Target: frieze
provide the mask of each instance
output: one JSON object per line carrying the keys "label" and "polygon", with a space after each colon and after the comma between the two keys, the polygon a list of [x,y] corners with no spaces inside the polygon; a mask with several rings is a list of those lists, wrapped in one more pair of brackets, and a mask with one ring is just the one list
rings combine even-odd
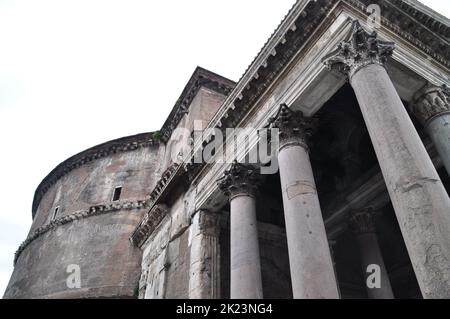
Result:
{"label": "frieze", "polygon": [[178,163],[174,163],[166,169],[166,170],[158,181],[156,185],[150,194],[148,195],[150,204],[152,206],[158,199],[166,187],[172,179],[174,175],[174,174],[178,169],[180,165]]}

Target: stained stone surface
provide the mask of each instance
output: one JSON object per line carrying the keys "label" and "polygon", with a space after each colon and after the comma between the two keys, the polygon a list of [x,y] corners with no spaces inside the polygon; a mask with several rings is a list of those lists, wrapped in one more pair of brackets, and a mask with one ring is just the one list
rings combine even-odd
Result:
{"label": "stained stone surface", "polygon": [[[412,106],[414,94],[426,84],[441,85],[450,78],[450,57],[448,47],[449,21],[412,1],[380,1],[384,23],[379,34],[362,32],[362,26],[366,27],[364,12],[370,0],[297,1],[237,84],[202,68],[196,69],[160,130],[106,143],[71,157],[53,170],[37,188],[32,207],[33,223],[29,235],[16,254],[14,271],[4,297],[11,298],[228,298],[234,286],[245,292],[245,297],[293,298],[292,282],[301,277],[310,289],[301,297],[366,298],[367,294],[360,266],[365,263],[347,226],[348,215],[352,210],[371,205],[382,211],[378,252],[383,254],[386,270],[396,296],[407,298],[449,298],[450,225],[448,192],[450,180],[442,165],[448,166],[448,116],[444,115],[426,123],[412,123],[400,97]],[[195,120],[217,128],[254,127],[260,130],[282,105],[288,106],[303,116],[318,116],[318,130],[308,130],[311,145],[304,139],[294,148],[286,147],[279,164],[283,166],[281,182],[278,174],[250,180],[222,194],[216,180],[229,164],[188,166],[178,165],[174,159],[186,157]],[[341,54],[330,61],[350,76],[351,88],[340,74],[326,69],[320,60],[339,43],[349,28],[353,34],[334,54]],[[81,289],[68,289],[66,268],[72,264],[80,265]],[[219,215],[213,233],[209,226],[201,227],[200,213]],[[113,188],[121,186],[121,200],[112,203]],[[287,136],[295,138],[306,126],[298,125]],[[376,253],[372,237],[364,246]],[[334,255],[330,255],[328,241],[335,243]],[[335,270],[339,287],[332,285]],[[289,234],[291,249],[287,246],[286,227]],[[59,214],[52,219],[56,206]],[[398,47],[390,59],[394,45]]]}

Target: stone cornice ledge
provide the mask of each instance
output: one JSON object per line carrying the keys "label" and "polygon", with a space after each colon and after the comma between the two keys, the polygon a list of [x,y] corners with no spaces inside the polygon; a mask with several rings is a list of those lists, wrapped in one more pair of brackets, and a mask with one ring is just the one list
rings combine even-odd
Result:
{"label": "stone cornice ledge", "polygon": [[450,23],[448,19],[445,24],[440,16],[431,16],[431,8],[425,12],[420,11],[418,6],[411,1],[399,0],[340,0],[350,4],[364,12],[369,4],[377,4],[380,6],[382,15],[382,25],[401,36],[402,38],[418,48],[446,67],[450,69]]}
{"label": "stone cornice ledge", "polygon": [[146,241],[153,232],[161,222],[166,215],[168,211],[168,207],[164,204],[155,205],[150,211],[146,213],[141,221],[133,233],[130,237],[130,241],[136,246],[140,248]]}
{"label": "stone cornice ledge", "polygon": [[38,228],[29,235],[26,239],[19,247],[15,254],[14,261],[14,265],[15,265],[20,255],[29,244],[44,234],[58,227],[72,222],[78,220],[90,217],[97,216],[122,210],[132,210],[147,209],[149,206],[148,201],[144,200],[136,200],[134,201],[128,201],[113,203],[101,204],[92,206],[85,210],[81,210],[56,219],[45,225]]}

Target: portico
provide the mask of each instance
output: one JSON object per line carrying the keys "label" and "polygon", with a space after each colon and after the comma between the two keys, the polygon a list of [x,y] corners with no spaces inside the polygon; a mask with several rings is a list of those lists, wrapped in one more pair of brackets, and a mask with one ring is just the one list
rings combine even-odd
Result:
{"label": "portico", "polygon": [[[252,135],[237,146],[227,137],[223,144],[224,148],[236,147],[235,155],[224,162],[190,165],[188,156],[172,176],[187,179],[188,196],[184,197],[190,218],[189,231],[194,237],[190,241],[190,296],[197,298],[201,296],[228,298],[371,298],[375,299],[410,298],[450,298],[450,225],[448,125],[449,92],[446,84],[450,74],[446,51],[436,43],[444,36],[445,23],[439,29],[415,15],[412,23],[412,8],[405,3],[398,7],[382,1],[383,24],[374,31],[367,19],[365,1],[298,1],[205,128],[225,131],[229,128],[277,129],[279,134],[275,157],[255,163],[245,161],[260,149],[261,139]],[[397,25],[395,19],[402,25],[412,25],[417,28],[417,41],[426,41],[430,47],[420,46]],[[193,154],[201,154],[216,135],[195,142]],[[380,287],[368,287],[369,269],[378,269]],[[213,233],[198,227],[198,222],[209,219],[216,227]],[[264,174],[262,168],[276,164],[280,170],[274,174]],[[163,195],[155,195],[155,201],[171,198],[161,187]],[[209,284],[208,280],[220,281],[220,285]]]}
{"label": "portico", "polygon": [[[386,70],[387,59],[394,52],[394,43],[381,41],[376,34],[365,30],[358,21],[354,21],[346,38],[339,45],[337,50],[324,57],[324,64],[348,77],[362,112],[386,185],[423,297],[428,298],[450,298],[450,287],[446,279],[450,274],[450,269],[446,260],[450,260],[450,241],[447,237],[450,232],[450,200],[439,175]],[[280,143],[278,155],[288,248],[291,271],[291,280],[294,298],[338,298],[339,294],[322,213],[308,153],[308,136],[312,134],[316,118],[308,118],[299,111],[294,111],[286,105],[282,105],[275,117],[269,120],[271,127],[280,129]],[[378,265],[381,270],[382,289],[368,291],[369,297],[389,299],[394,297],[389,278],[373,227],[373,216],[361,210],[351,215],[351,225],[357,239],[363,266],[367,267],[371,263]],[[428,101],[439,109],[429,123],[439,120],[442,125],[438,128],[428,130],[444,164],[447,160],[445,143],[448,100],[446,87],[419,92],[415,110],[430,106]],[[239,210],[231,204],[230,215],[234,216]],[[231,232],[239,232],[238,226],[231,223]],[[366,231],[361,233],[361,225],[365,221]],[[233,292],[233,280],[230,286]]]}

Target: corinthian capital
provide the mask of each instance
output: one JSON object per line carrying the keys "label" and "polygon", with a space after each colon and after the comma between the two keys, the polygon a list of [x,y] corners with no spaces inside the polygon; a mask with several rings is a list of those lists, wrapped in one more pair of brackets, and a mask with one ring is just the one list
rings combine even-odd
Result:
{"label": "corinthian capital", "polygon": [[316,128],[317,126],[317,119],[313,118],[308,118],[304,116],[303,112],[299,111],[294,111],[285,104],[282,104],[276,116],[269,120],[269,127],[279,129],[280,148],[291,143],[296,143],[302,145],[306,149],[308,149],[308,139]]}
{"label": "corinthian capital", "polygon": [[223,177],[218,180],[218,186],[221,191],[232,198],[238,195],[245,194],[251,196],[255,196],[257,189],[261,181],[260,177],[259,170],[253,166],[234,162],[229,170],[225,172]]}
{"label": "corinthian capital", "polygon": [[441,114],[450,112],[450,89],[445,85],[440,87],[434,86],[428,86],[420,91],[416,96],[414,100],[413,109],[412,109],[414,114],[419,120],[422,124],[426,125],[430,120]]}
{"label": "corinthian capital", "polygon": [[353,212],[350,217],[349,221],[349,225],[352,232],[357,235],[361,234],[370,233],[375,233],[374,213],[372,209],[368,208],[369,209],[364,209]]}
{"label": "corinthian capital", "polygon": [[388,57],[392,55],[395,45],[394,43],[382,41],[378,39],[377,32],[374,31],[370,33],[365,30],[360,24],[358,20],[353,21],[351,29],[346,39],[339,43],[338,48],[322,59],[322,61],[328,68],[339,71],[350,78],[358,71],[365,66],[372,64],[377,64],[384,65]]}

